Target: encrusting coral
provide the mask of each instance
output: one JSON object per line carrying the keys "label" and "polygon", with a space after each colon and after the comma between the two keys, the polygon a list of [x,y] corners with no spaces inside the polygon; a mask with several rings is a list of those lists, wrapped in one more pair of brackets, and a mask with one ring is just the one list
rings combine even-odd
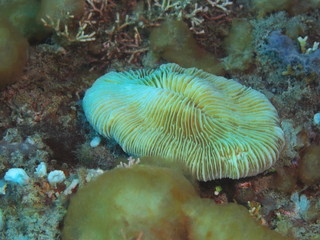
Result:
{"label": "encrusting coral", "polygon": [[156,69],[132,71],[119,73],[111,72],[99,78],[86,93],[83,101],[83,105],[86,117],[93,127],[101,134],[110,138],[114,138],[127,153],[140,156],[157,156],[171,160],[183,162],[188,170],[199,180],[208,180],[225,177],[236,178],[255,175],[270,167],[277,159],[284,143],[283,131],[278,125],[278,116],[276,110],[264,95],[252,89],[246,87],[232,80],[210,74],[195,68],[184,69],[175,64],[165,64]]}

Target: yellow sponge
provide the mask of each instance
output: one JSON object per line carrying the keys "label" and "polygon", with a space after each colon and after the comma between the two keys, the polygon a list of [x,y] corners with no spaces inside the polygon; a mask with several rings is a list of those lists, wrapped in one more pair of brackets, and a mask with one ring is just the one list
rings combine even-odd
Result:
{"label": "yellow sponge", "polygon": [[0,17],[0,89],[7,85],[16,81],[22,72],[25,64],[27,60],[28,46],[28,42],[7,20]]}
{"label": "yellow sponge", "polygon": [[174,170],[166,168],[139,165],[131,168],[124,168],[112,170],[102,175],[83,188],[72,198],[64,224],[63,235],[63,240],[125,240],[129,239],[160,240],[230,240],[234,239],[241,240],[262,240],[267,239],[280,240],[285,238],[274,232],[259,225],[249,215],[245,208],[234,204],[216,205],[209,200],[200,199],[192,184],[180,173]]}

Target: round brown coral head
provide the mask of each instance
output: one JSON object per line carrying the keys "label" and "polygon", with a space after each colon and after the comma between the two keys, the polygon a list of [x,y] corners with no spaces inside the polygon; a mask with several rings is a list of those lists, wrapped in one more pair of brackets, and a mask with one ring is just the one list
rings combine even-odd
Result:
{"label": "round brown coral head", "polygon": [[279,120],[276,110],[264,95],[233,80],[210,74],[195,68],[184,69],[175,64],[165,64],[156,69],[141,70],[124,72],[110,72],[96,80],[92,87],[88,89],[83,100],[83,105],[86,117],[92,126],[101,134],[118,142],[125,152],[137,156],[155,156],[183,162],[188,170],[199,180],[205,181],[224,177],[237,178],[255,175],[270,167],[278,158],[284,144],[283,132],[279,125]]}

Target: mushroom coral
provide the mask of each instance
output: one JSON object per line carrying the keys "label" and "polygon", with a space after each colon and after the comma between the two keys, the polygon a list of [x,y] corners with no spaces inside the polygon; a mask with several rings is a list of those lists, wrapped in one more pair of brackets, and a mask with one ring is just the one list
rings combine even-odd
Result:
{"label": "mushroom coral", "polygon": [[223,177],[236,178],[255,175],[270,167],[277,160],[284,144],[283,130],[278,125],[279,120],[276,110],[264,95],[233,80],[211,74],[195,68],[182,68],[176,64],[165,64],[156,69],[146,69],[124,72],[110,72],[96,80],[92,87],[86,91],[83,101],[84,112],[91,125],[102,135],[116,140],[125,152],[137,156],[154,156],[164,158],[170,161],[178,161],[183,163],[193,176],[200,180],[205,181]]}

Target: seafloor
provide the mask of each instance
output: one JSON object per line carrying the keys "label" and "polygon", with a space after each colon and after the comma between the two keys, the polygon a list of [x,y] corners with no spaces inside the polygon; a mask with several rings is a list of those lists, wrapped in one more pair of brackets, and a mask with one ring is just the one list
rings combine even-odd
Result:
{"label": "seafloor", "polygon": [[[0,11],[0,20],[9,21],[14,29],[23,26],[22,37],[28,41],[28,55],[24,68],[11,70],[22,72],[17,76],[12,75],[9,80],[0,75],[1,90],[0,95],[0,179],[11,168],[23,168],[31,179],[25,184],[16,184],[0,180],[0,240],[60,240],[69,198],[101,170],[110,170],[129,156],[112,140],[103,138],[97,147],[91,147],[90,142],[97,134],[86,121],[82,108],[81,101],[85,92],[98,77],[110,71],[125,71],[133,69],[156,67],[163,63],[174,62],[186,67],[202,68],[201,61],[195,66],[189,66],[184,60],[192,57],[197,51],[215,58],[220,68],[202,67],[206,70],[233,79],[266,95],[278,111],[286,141],[286,145],[277,163],[270,169],[256,176],[236,180],[223,179],[199,183],[200,195],[222,205],[233,201],[246,207],[252,216],[263,225],[293,239],[302,240],[320,240],[320,119],[314,116],[320,111],[319,83],[320,79],[320,52],[317,45],[320,40],[320,1],[215,1],[187,0],[183,1],[153,0],[142,1],[134,0],[86,0],[77,6],[70,1],[60,1],[52,16],[42,12],[46,1],[31,1],[35,6],[31,12],[24,0],[12,1],[17,5],[12,9],[10,1],[0,0],[0,7],[20,17],[12,18]],[[176,35],[183,34],[161,45],[149,36],[168,19],[181,22],[189,28],[188,33],[180,29],[179,24],[171,23]],[[34,172],[41,161],[47,164],[47,171],[62,170],[66,176],[65,180],[55,185],[49,184],[46,176],[41,177]],[[4,49],[1,41],[4,37],[0,34],[0,62],[2,66],[8,56],[1,53]],[[274,38],[269,37],[274,30],[279,32]],[[74,179],[78,181],[74,187],[69,188]],[[182,47],[193,49],[191,54]],[[171,56],[170,52],[181,57]],[[192,40],[184,41],[191,36]],[[25,30],[31,26],[32,30]]]}

